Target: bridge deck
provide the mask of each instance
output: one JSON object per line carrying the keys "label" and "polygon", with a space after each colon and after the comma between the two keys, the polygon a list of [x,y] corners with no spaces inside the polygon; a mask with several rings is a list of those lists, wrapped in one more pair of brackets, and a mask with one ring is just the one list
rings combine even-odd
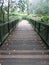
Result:
{"label": "bridge deck", "polygon": [[20,22],[19,22],[16,27],[15,29],[9,36],[4,43],[0,48],[0,65],[49,65],[49,50],[45,44],[41,39],[38,34],[34,31],[34,27],[32,26],[30,26],[32,25],[27,22],[29,21],[24,20]]}

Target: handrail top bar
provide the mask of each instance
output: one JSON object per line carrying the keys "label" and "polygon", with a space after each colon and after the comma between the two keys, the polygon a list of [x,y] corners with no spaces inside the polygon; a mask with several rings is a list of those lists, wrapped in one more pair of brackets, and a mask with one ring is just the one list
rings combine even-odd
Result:
{"label": "handrail top bar", "polygon": [[8,22],[4,23],[1,23],[0,26],[2,26],[6,24],[8,24]]}
{"label": "handrail top bar", "polygon": [[17,19],[7,22],[3,23],[1,23],[0,26],[2,26],[6,24],[10,23],[17,20]]}

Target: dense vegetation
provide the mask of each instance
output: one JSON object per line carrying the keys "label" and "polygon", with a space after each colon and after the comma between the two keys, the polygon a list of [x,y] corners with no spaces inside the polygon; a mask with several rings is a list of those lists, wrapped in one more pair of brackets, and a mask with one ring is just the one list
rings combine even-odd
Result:
{"label": "dense vegetation", "polygon": [[[23,16],[23,18],[28,17],[26,18],[31,18],[37,21],[47,23],[45,24],[49,24],[49,0],[35,0],[37,1],[33,0],[19,0],[15,1],[17,0],[13,0],[7,1],[5,0],[5,1],[1,7],[0,5],[0,22],[8,22],[8,18],[9,19],[9,21],[17,18],[17,17],[21,20]],[[4,4],[7,2],[9,4]],[[8,16],[9,16],[10,17],[8,17]]]}

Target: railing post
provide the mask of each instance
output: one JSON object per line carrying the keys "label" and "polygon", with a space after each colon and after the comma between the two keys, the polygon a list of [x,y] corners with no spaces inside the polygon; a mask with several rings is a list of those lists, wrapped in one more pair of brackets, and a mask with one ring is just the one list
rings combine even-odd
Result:
{"label": "railing post", "polygon": [[35,29],[36,27],[36,21],[33,22],[35,22],[34,26],[35,24]]}
{"label": "railing post", "polygon": [[2,41],[1,29],[1,26],[0,28],[0,45]]}
{"label": "railing post", "polygon": [[38,23],[38,32],[40,32],[40,23]]}
{"label": "railing post", "polygon": [[38,32],[41,37],[49,47],[49,25],[45,24],[40,22],[34,21],[34,31],[35,29],[37,33]]}
{"label": "railing post", "polygon": [[48,41],[48,37],[49,31],[49,26],[47,26],[46,29],[46,41]]}

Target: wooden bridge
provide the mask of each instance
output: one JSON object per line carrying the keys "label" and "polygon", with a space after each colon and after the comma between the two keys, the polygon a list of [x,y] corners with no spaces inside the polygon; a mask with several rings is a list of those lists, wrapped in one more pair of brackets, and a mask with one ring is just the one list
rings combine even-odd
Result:
{"label": "wooden bridge", "polygon": [[46,44],[45,44],[37,33],[36,31],[35,33],[34,26],[31,25],[28,21],[24,20],[20,21],[22,22],[17,23],[16,28],[15,27],[14,31],[12,31],[8,37],[0,48],[0,65],[49,65],[49,50]]}

